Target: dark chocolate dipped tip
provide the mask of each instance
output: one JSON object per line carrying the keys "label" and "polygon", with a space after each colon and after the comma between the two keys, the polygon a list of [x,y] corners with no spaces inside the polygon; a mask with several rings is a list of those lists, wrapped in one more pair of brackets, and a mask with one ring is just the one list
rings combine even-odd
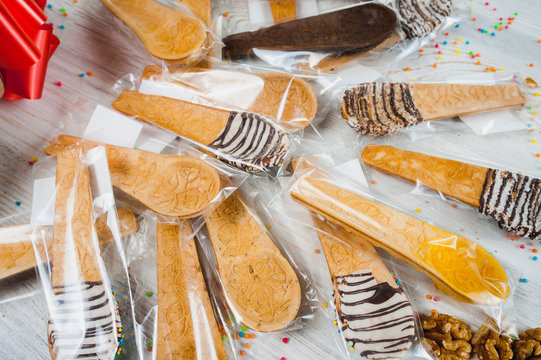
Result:
{"label": "dark chocolate dipped tip", "polygon": [[401,27],[408,39],[421,37],[431,32],[441,25],[451,13],[452,0],[396,0],[395,4],[398,11]]}
{"label": "dark chocolate dipped tip", "polygon": [[397,25],[396,15],[390,8],[379,4],[371,3],[360,5],[279,24],[252,32],[247,32],[230,35],[223,39],[225,46],[223,51],[224,57],[239,58],[249,56],[254,48],[272,50],[325,51],[343,52],[357,50],[370,50],[389,38],[396,29]]}
{"label": "dark chocolate dipped tip", "polygon": [[413,96],[413,88],[410,84],[402,83],[376,83],[365,83],[351,89],[345,91],[342,103],[342,115],[349,125],[362,134],[376,136],[387,135],[395,133],[402,128],[412,126],[424,121],[415,102]]}
{"label": "dark chocolate dipped tip", "polygon": [[541,180],[527,176],[503,170],[489,169],[487,172],[480,199],[479,212],[492,217],[498,222],[499,227],[514,234],[536,240],[541,239]]}

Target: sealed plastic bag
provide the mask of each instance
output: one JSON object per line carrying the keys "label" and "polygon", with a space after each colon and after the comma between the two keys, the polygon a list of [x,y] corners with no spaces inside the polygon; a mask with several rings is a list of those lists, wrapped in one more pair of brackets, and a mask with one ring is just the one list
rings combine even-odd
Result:
{"label": "sealed plastic bag", "polygon": [[[212,154],[224,162],[247,172],[279,175],[288,161],[290,154],[300,140],[299,132],[315,118],[318,107],[316,93],[304,80],[283,74],[260,74],[256,76],[229,71],[175,68],[160,70],[154,67],[148,67],[142,74],[143,79],[140,88],[133,82],[126,84],[117,84],[117,90],[122,90],[119,96],[112,104],[113,108],[124,114],[164,129],[174,134]],[[155,81],[161,76],[161,81]]]}
{"label": "sealed plastic bag", "polygon": [[[69,126],[68,131],[83,136],[85,140],[75,136],[61,135],[54,139],[45,150],[47,154],[54,154],[69,146],[80,142],[83,147],[88,148],[100,143],[105,143],[114,187],[128,194],[149,208],[165,216],[193,217],[210,207],[214,207],[220,201],[226,197],[248,176],[237,170],[233,169],[179,141],[157,129],[141,124],[114,111],[98,105],[91,113],[90,120],[87,120],[89,115],[80,109],[71,115],[77,119],[78,126]],[[132,149],[135,145],[139,149]]]}
{"label": "sealed plastic bag", "polygon": [[[326,72],[335,69],[348,62],[390,46],[404,39],[416,39],[421,38],[438,28],[448,26],[451,21],[447,21],[452,11],[451,1],[398,1],[364,2],[360,4],[353,2],[347,3],[345,7],[338,8],[333,4],[316,4],[312,1],[276,1],[254,0],[239,6],[234,6],[228,1],[224,1],[220,4],[218,15],[228,12],[224,20],[224,45],[224,58],[243,58],[254,54],[260,59],[272,65],[291,68],[298,67]],[[246,21],[246,11],[250,14],[249,19],[250,23]],[[325,28],[325,36],[320,35]]]}
{"label": "sealed plastic bag", "polygon": [[[49,346],[52,358],[81,357],[97,359],[114,359],[122,353],[126,340],[134,342],[125,329],[133,330],[133,308],[123,248],[107,162],[106,152],[103,147],[88,148],[72,147],[58,153],[56,157],[43,161],[35,170],[35,181],[39,183],[54,183],[53,191],[34,199],[32,219],[32,241],[49,312],[49,321],[47,327]],[[106,215],[106,227],[114,239],[115,251],[108,252],[109,259],[103,258],[99,246],[96,219]],[[124,356],[131,359],[134,354],[128,348]]]}
{"label": "sealed plastic bag", "polygon": [[[137,41],[132,32],[134,32],[150,54],[159,59],[170,63],[185,64],[196,62],[202,58],[212,47],[217,45],[218,40],[209,28],[210,2],[206,0],[195,3],[169,0],[163,0],[159,2],[148,0],[127,1],[121,0],[103,0],[102,4],[110,10],[109,17],[113,17],[111,13],[117,17],[116,21],[112,20],[108,23],[117,23],[117,28],[124,32],[125,39],[129,42]],[[119,18],[124,24],[120,24]]]}
{"label": "sealed plastic bag", "polygon": [[129,272],[134,292],[135,312],[138,325],[137,336],[139,340],[139,353],[141,358],[174,359],[227,359],[226,348],[222,341],[222,324],[220,318],[216,319],[201,270],[196,247],[189,222],[170,219],[166,222],[156,223],[156,215],[147,211],[144,216],[144,229],[137,238],[133,238],[130,244],[132,250],[129,261]]}

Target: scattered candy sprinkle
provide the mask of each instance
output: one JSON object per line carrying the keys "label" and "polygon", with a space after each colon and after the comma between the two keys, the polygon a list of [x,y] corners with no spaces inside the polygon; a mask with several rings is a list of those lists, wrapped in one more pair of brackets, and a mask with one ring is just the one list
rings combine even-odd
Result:
{"label": "scattered candy sprinkle", "polygon": [[525,247],[524,243],[523,245],[522,243],[520,246],[521,249],[524,249]]}
{"label": "scattered candy sprinkle", "polygon": [[533,253],[537,253],[538,251],[538,250],[534,248],[533,250],[532,248],[532,251]]}
{"label": "scattered candy sprinkle", "polygon": [[433,314],[437,312],[434,308],[433,310],[432,308],[431,313],[433,313]]}
{"label": "scattered candy sprinkle", "polygon": [[439,301],[439,296],[438,298],[437,296],[432,299],[435,301]]}
{"label": "scattered candy sprinkle", "polygon": [[147,291],[146,294],[147,297],[151,297],[153,294],[153,292],[151,291]]}
{"label": "scattered candy sprinkle", "polygon": [[20,201],[16,201],[15,204],[16,206],[20,206],[21,204],[21,202]]}
{"label": "scattered candy sprinkle", "polygon": [[248,343],[246,343],[245,346],[246,348],[250,348],[250,344]]}
{"label": "scattered candy sprinkle", "polygon": [[406,67],[404,70],[406,71],[410,71],[411,70],[410,67]]}
{"label": "scattered candy sprinkle", "polygon": [[243,332],[247,331],[247,327],[243,325],[241,328],[241,329]]}
{"label": "scattered candy sprinkle", "polygon": [[247,355],[246,354],[246,353],[243,349],[241,352],[240,350],[240,355],[243,356]]}
{"label": "scattered candy sprinkle", "polygon": [[59,28],[63,30],[65,29],[65,26],[64,25],[60,25],[60,27]]}
{"label": "scattered candy sprinkle", "polygon": [[317,255],[318,253],[319,255],[320,251],[319,249],[315,249],[314,251]]}
{"label": "scattered candy sprinkle", "polygon": [[289,342],[289,339],[285,337],[282,339],[282,341],[285,345],[286,344]]}
{"label": "scattered candy sprinkle", "polygon": [[427,293],[426,298],[430,300],[431,299],[432,299],[431,295],[428,295]]}
{"label": "scattered candy sprinkle", "polygon": [[244,337],[244,332],[240,331],[242,332],[239,332],[239,335],[238,333],[239,337]]}
{"label": "scattered candy sprinkle", "polygon": [[322,306],[325,308],[329,307],[327,306],[329,305],[325,302],[321,304],[323,305]]}
{"label": "scattered candy sprinkle", "polygon": [[249,338],[250,337],[249,334],[245,333],[243,337],[245,338]]}
{"label": "scattered candy sprinkle", "polygon": [[50,9],[52,9],[53,6],[50,4],[49,4],[46,6]]}
{"label": "scattered candy sprinkle", "polygon": [[376,180],[372,180],[371,182],[372,184],[376,184],[377,183]]}
{"label": "scattered candy sprinkle", "polygon": [[519,278],[519,282],[523,283],[527,283],[529,281],[525,278],[521,278],[520,280]]}
{"label": "scattered candy sprinkle", "polygon": [[60,87],[64,84],[60,81],[59,81],[55,84]]}
{"label": "scattered candy sprinkle", "polygon": [[422,210],[418,208],[417,207],[415,211],[418,212],[420,212]]}
{"label": "scattered candy sprinkle", "polygon": [[532,259],[533,261],[537,261],[538,259],[537,255],[536,257],[535,255]]}
{"label": "scattered candy sprinkle", "polygon": [[85,77],[85,74],[83,73],[82,72],[79,76],[83,78]]}
{"label": "scattered candy sprinkle", "polygon": [[453,203],[452,205],[451,203],[451,207],[456,208],[457,206],[457,205]]}
{"label": "scattered candy sprinkle", "polygon": [[59,10],[63,13],[65,13],[66,12],[65,8],[62,8]]}
{"label": "scattered candy sprinkle", "polygon": [[250,338],[253,339],[257,336],[256,335],[252,333],[251,335],[250,333]]}
{"label": "scattered candy sprinkle", "polygon": [[400,285],[402,283],[398,280],[396,281],[397,285]]}

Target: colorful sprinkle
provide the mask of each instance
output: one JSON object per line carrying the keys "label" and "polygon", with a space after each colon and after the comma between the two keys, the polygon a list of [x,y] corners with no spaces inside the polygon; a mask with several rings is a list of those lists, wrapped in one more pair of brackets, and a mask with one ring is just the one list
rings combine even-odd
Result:
{"label": "colorful sprinkle", "polygon": [[327,306],[329,305],[325,302],[321,304],[323,305],[322,306],[325,308],[329,307]]}
{"label": "colorful sprinkle", "polygon": [[239,337],[244,337],[244,332],[240,331],[242,332],[239,332]]}
{"label": "colorful sprinkle", "polygon": [[410,67],[406,67],[404,70],[406,71],[410,71],[411,70]]}
{"label": "colorful sprinkle", "polygon": [[538,250],[534,248],[533,250],[532,248],[532,253],[537,253],[538,251]]}
{"label": "colorful sprinkle", "polygon": [[421,209],[417,208],[414,210],[417,212],[421,212]]}
{"label": "colorful sprinkle", "polygon": [[251,335],[250,333],[250,338],[253,339],[257,336],[256,335],[252,333]]}
{"label": "colorful sprinkle", "polygon": [[315,249],[314,252],[315,254],[319,254],[320,252],[320,250],[319,249]]}
{"label": "colorful sprinkle", "polygon": [[85,74],[83,73],[82,72],[79,76],[83,78],[85,77]]}
{"label": "colorful sprinkle", "polygon": [[241,328],[241,329],[243,332],[247,331],[247,327],[243,325]]}
{"label": "colorful sprinkle", "polygon": [[519,282],[523,283],[527,283],[529,281],[525,278],[521,278],[520,280],[519,278]]}
{"label": "colorful sprinkle", "polygon": [[282,340],[283,343],[286,344],[290,341],[289,340],[287,337],[284,337]]}
{"label": "colorful sprinkle", "polygon": [[55,84],[60,87],[63,85],[62,81],[59,81]]}
{"label": "colorful sprinkle", "polygon": [[246,348],[250,348],[250,344],[248,343],[246,343],[245,346]]}
{"label": "colorful sprinkle", "polygon": [[21,201],[16,201],[15,204],[16,206],[20,206],[21,205]]}
{"label": "colorful sprinkle", "polygon": [[243,349],[241,352],[240,350],[240,355],[243,356],[247,355],[246,354],[246,353]]}
{"label": "colorful sprinkle", "polygon": [[397,285],[400,285],[401,283],[398,279],[396,282]]}
{"label": "colorful sprinkle", "polygon": [[533,261],[537,261],[538,259],[537,255],[536,257],[535,255],[532,259]]}
{"label": "colorful sprinkle", "polygon": [[522,243],[520,246],[521,249],[524,249],[525,247],[524,243],[523,245]]}
{"label": "colorful sprinkle", "polygon": [[451,203],[451,207],[456,208],[457,208],[457,206],[454,202],[452,205]]}
{"label": "colorful sprinkle", "polygon": [[60,25],[60,27],[59,28],[63,30],[65,29],[65,26],[64,25]]}
{"label": "colorful sprinkle", "polygon": [[53,6],[50,4],[49,4],[46,6],[50,9],[52,9]]}
{"label": "colorful sprinkle", "polygon": [[426,297],[426,299],[430,300],[431,298],[432,300],[432,296],[427,294]]}
{"label": "colorful sprinkle", "polygon": [[372,180],[371,182],[372,184],[376,184],[377,183],[376,180]]}
{"label": "colorful sprinkle", "polygon": [[153,292],[151,291],[147,291],[146,294],[147,297],[152,297],[153,296]]}

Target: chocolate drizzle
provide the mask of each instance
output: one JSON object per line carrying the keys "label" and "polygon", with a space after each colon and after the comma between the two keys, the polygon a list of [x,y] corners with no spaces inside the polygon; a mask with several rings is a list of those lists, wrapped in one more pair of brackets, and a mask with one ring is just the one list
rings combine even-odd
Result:
{"label": "chocolate drizzle", "polygon": [[122,326],[120,320],[118,305],[112,296],[108,296],[105,286],[100,282],[85,282],[85,283],[53,287],[53,305],[51,309],[48,336],[53,358],[69,359],[82,358],[92,360],[113,359],[116,353],[120,339]]}
{"label": "chocolate drizzle", "polygon": [[520,236],[532,239],[541,239],[541,180],[508,171],[489,169],[487,172],[480,200],[479,212],[492,217],[498,222],[499,227]]}
{"label": "chocolate drizzle", "polygon": [[452,3],[451,0],[396,0],[396,7],[398,10],[401,26],[408,39],[421,37],[431,32],[443,23],[446,17],[450,16]]}
{"label": "chocolate drizzle", "polygon": [[378,284],[371,272],[360,271],[354,274],[334,277],[334,283],[336,288],[335,297],[344,336],[348,342],[353,343],[354,348],[360,350],[362,356],[368,356],[374,359],[384,359],[399,358],[410,348],[414,333],[414,322],[413,311],[409,302],[401,291],[392,287],[386,282]]}
{"label": "chocolate drizzle", "polygon": [[281,165],[287,153],[289,146],[289,138],[287,134],[275,126],[271,121],[260,115],[252,113],[231,111],[227,124],[216,139],[209,145],[218,151],[218,157],[228,163],[239,168],[251,171],[257,171],[266,170],[272,167]]}
{"label": "chocolate drizzle", "polygon": [[424,121],[415,103],[413,96],[413,88],[410,84],[400,83],[376,83],[365,83],[351,89],[345,91],[342,104],[342,115],[346,120],[349,125],[364,135],[373,135],[375,136],[391,134],[396,132],[401,128],[412,126]]}

